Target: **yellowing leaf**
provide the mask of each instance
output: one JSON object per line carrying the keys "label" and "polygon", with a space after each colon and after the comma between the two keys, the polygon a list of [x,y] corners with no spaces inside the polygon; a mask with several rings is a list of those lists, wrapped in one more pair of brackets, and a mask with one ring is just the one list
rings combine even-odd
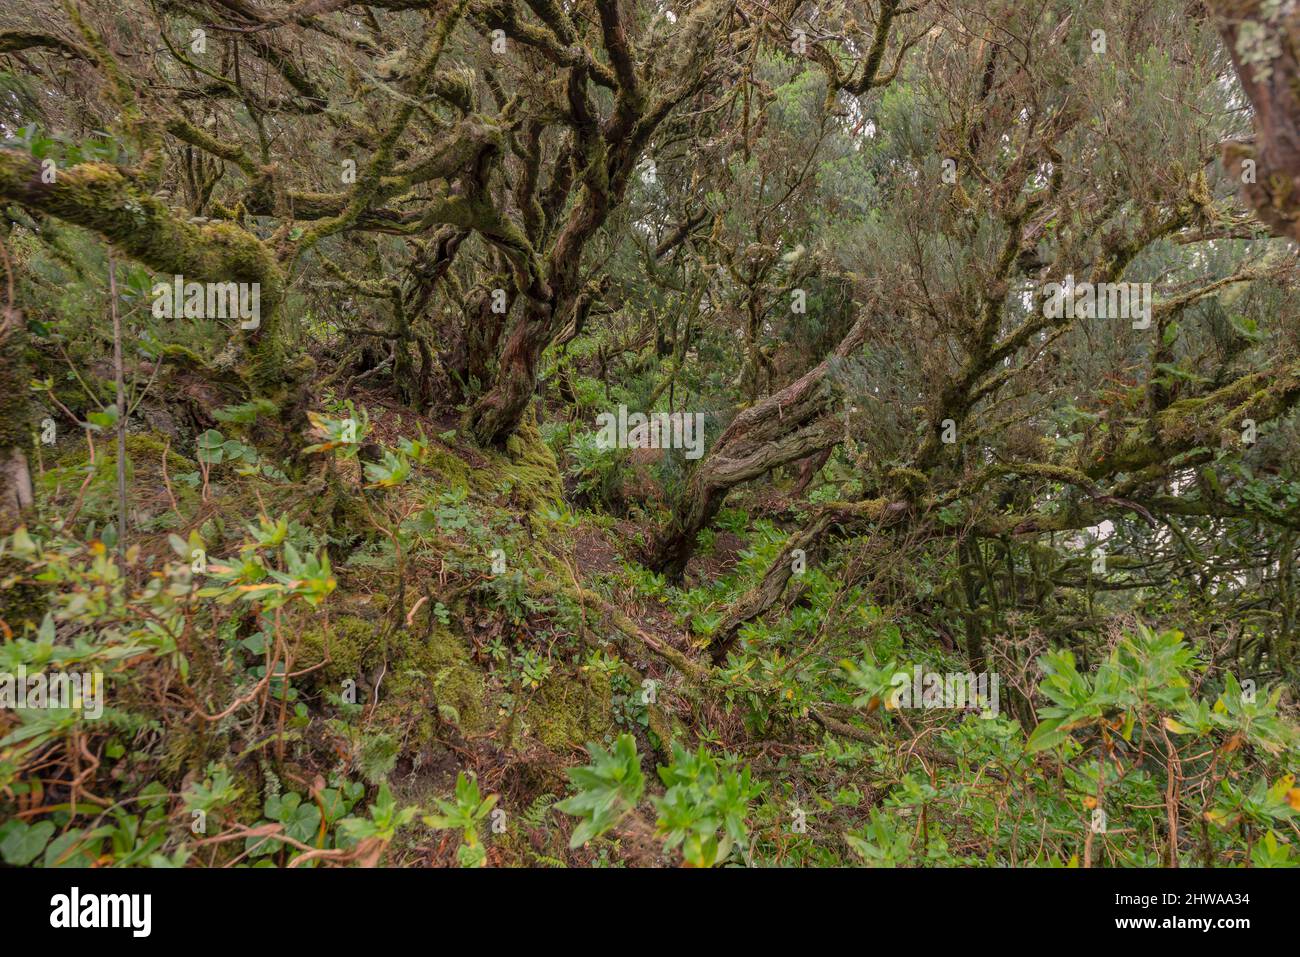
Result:
{"label": "yellowing leaf", "polygon": [[15,553],[20,556],[25,557],[33,554],[37,550],[35,544],[28,534],[24,525],[20,525],[13,531],[12,543]]}

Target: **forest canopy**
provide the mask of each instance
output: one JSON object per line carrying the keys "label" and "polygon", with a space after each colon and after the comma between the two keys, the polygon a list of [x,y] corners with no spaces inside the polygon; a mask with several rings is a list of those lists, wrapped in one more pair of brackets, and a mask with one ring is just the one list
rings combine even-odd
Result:
{"label": "forest canopy", "polygon": [[1245,0],[864,0],[10,0],[0,19],[0,860],[18,866],[884,866],[1273,867],[1299,864],[1300,490],[1300,84],[1293,5]]}

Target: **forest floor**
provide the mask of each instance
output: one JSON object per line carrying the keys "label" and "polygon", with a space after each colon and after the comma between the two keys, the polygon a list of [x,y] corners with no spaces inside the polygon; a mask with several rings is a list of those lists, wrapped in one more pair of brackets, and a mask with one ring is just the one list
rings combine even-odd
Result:
{"label": "forest floor", "polygon": [[[302,482],[289,482],[229,457],[206,468],[160,432],[128,436],[131,539],[139,568],[157,566],[170,558],[175,538],[201,542],[214,563],[235,556],[259,521],[287,520],[291,542],[328,553],[337,585],[318,608],[285,608],[279,626],[290,636],[297,698],[311,718],[286,736],[295,740],[276,778],[317,792],[328,775],[388,782],[399,804],[429,805],[467,769],[520,827],[489,846],[488,864],[664,864],[651,810],[630,814],[599,847],[567,848],[572,822],[550,808],[567,793],[565,769],[584,762],[590,741],[607,745],[621,732],[634,734],[651,777],[655,760],[668,761],[670,741],[708,742],[751,759],[798,753],[799,729],[754,736],[726,699],[672,665],[662,649],[702,664],[702,626],[739,592],[751,508],[793,520],[792,507],[777,490],[737,494],[728,528],[712,533],[692,560],[681,588],[673,588],[638,564],[639,549],[656,520],[634,504],[621,516],[573,510],[565,501],[565,474],[531,422],[503,452],[481,450],[457,435],[455,419],[421,417],[377,389],[353,398],[365,442],[314,458]],[[92,466],[84,443],[50,451],[36,466],[38,483],[52,502],[81,493],[77,519],[104,524],[113,518],[115,455],[112,441],[99,443]],[[264,625],[252,611],[232,618],[215,648],[191,650],[193,672],[208,691],[207,711],[222,712],[256,657],[237,648]],[[266,749],[268,740],[246,740],[223,724],[216,733],[172,737],[165,763],[195,780],[209,761]],[[389,862],[405,866],[455,864],[455,834],[422,832],[397,839]],[[391,488],[374,488],[362,478],[363,460],[423,435],[410,478]],[[339,723],[334,695],[351,681],[360,712]],[[242,761],[249,792],[265,791],[266,761]],[[399,528],[417,528],[394,548]]]}

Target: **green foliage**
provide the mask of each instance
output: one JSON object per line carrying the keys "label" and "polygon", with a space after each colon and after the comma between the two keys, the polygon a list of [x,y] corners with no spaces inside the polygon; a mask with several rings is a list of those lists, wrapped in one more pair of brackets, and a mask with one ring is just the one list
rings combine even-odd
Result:
{"label": "green foliage", "polygon": [[497,801],[497,795],[481,796],[477,780],[461,771],[457,778],[454,802],[435,799],[438,813],[424,816],[424,823],[435,829],[460,830],[463,842],[456,853],[462,867],[482,867],[486,859],[486,851],[480,842],[479,831],[482,821],[488,817]]}
{"label": "green foliage", "polygon": [[592,762],[586,766],[569,768],[566,772],[576,793],[555,805],[560,811],[581,818],[570,838],[570,848],[582,846],[606,833],[635,808],[643,794],[645,783],[641,769],[635,740],[629,734],[620,734],[610,752],[594,742],[586,746]]}
{"label": "green foliage", "polygon": [[734,848],[745,848],[747,841],[746,819],[750,802],[765,790],[765,784],[752,781],[749,767],[739,771],[721,764],[705,746],[691,753],[674,741],[672,763],[659,769],[659,775],[667,790],[663,796],[651,798],[659,814],[655,827],[664,840],[665,852],[680,848],[685,864],[694,867],[710,867],[728,860]]}
{"label": "green foliage", "polygon": [[[609,23],[524,4],[513,26],[594,58],[568,74],[598,133],[639,110],[636,135],[592,140],[553,61],[482,42],[482,15],[461,21],[438,68],[407,70],[439,17],[384,16],[382,45],[269,17],[253,35],[230,4],[207,5],[230,56],[197,58],[137,41],[186,35],[189,9],[125,0],[102,52],[74,25],[29,56],[24,31],[5,35],[24,71],[1,73],[4,287],[17,322],[0,341],[0,460],[6,462],[0,572],[0,674],[103,676],[106,707],[0,708],[0,862],[21,866],[308,866],[427,862],[452,843],[411,825],[427,812],[392,796],[457,775],[425,823],[453,832],[460,864],[767,866],[1295,866],[1300,607],[1300,376],[1295,255],[1268,225],[1293,219],[1294,196],[1242,187],[1232,159],[1254,123],[1295,120],[1243,107],[1215,21],[1168,0],[1075,6],[893,4],[885,19],[836,1],[816,8],[818,57],[799,55],[771,29],[736,30],[729,4],[707,0],[668,18],[659,4],[619,4],[644,104],[607,89]],[[601,447],[592,420],[615,407],[706,414],[704,458]],[[184,271],[261,286],[264,325],[243,331],[229,317],[153,315],[154,285]],[[1152,284],[1152,328],[1112,315],[1048,316],[1048,284],[1066,279]],[[941,675],[996,670],[1001,693],[985,712],[894,701],[895,676],[916,666]],[[171,102],[203,70],[230,66],[261,108],[203,82],[184,123]],[[496,808],[476,778],[503,782],[530,833],[482,839]],[[1276,69],[1266,26],[1246,25],[1245,63]],[[358,136],[357,120],[411,114],[391,136]],[[336,144],[358,146],[359,181],[340,184]],[[1006,58],[970,32],[985,21],[1016,43]],[[289,40],[294,57],[236,55],[240,46]],[[549,792],[563,767],[573,787],[558,804]],[[1222,163],[1205,162],[1213,143],[1234,144]],[[1092,29],[1110,38],[1104,57],[1089,49]]]}
{"label": "green foliage", "polygon": [[602,447],[595,432],[584,432],[572,436],[565,450],[571,461],[565,473],[574,481],[574,495],[578,502],[616,509],[621,506],[623,486],[630,476],[627,451],[616,447]]}
{"label": "green foliage", "polygon": [[350,400],[345,405],[346,416],[337,418],[313,412],[308,412],[309,418],[320,441],[309,445],[303,448],[303,454],[336,453],[345,458],[354,457],[368,430],[368,418],[363,408],[359,413]]}
{"label": "green foliage", "polygon": [[390,488],[401,484],[409,478],[411,473],[411,463],[405,454],[395,454],[385,449],[381,462],[377,463],[365,463],[364,471],[371,488]]}
{"label": "green foliage", "polygon": [[[738,771],[727,762],[719,762],[705,746],[692,753],[674,742],[672,762],[657,771],[667,791],[650,799],[658,814],[655,831],[663,840],[665,854],[679,849],[686,866],[709,867],[725,862],[736,848],[745,846],[747,839],[746,819],[751,801],[763,792],[765,784],[752,781],[748,766]],[[570,847],[579,847],[608,832],[637,807],[645,788],[635,741],[629,734],[620,734],[611,752],[592,742],[587,747],[592,760],[589,765],[567,770],[576,794],[556,805],[559,810],[581,818],[570,839]]]}
{"label": "green foliage", "polygon": [[398,807],[386,783],[380,785],[375,802],[368,806],[369,817],[365,818],[354,816],[338,818],[341,813],[351,810],[351,798],[346,787],[341,791],[328,790],[322,791],[322,803],[330,820],[338,819],[338,840],[341,847],[348,847],[364,841],[392,842],[399,830],[409,824],[419,814],[416,807]]}
{"label": "green foliage", "polygon": [[274,415],[276,411],[275,404],[266,399],[255,399],[248,402],[235,404],[214,410],[213,417],[219,422],[241,425],[249,425],[255,422],[260,417],[268,417]]}

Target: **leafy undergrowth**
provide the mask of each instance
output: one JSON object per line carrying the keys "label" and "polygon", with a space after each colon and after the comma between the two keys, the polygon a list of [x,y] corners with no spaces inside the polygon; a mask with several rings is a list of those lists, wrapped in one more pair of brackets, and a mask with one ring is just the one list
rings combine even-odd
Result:
{"label": "leafy undergrowth", "polygon": [[1133,624],[1112,637],[1109,654],[1084,666],[1065,648],[1003,666],[1004,692],[949,708],[899,709],[896,676],[965,672],[916,609],[879,607],[850,577],[809,569],[784,613],[746,625],[725,667],[709,669],[701,652],[729,604],[757,582],[793,524],[734,508],[722,513],[682,588],[636,564],[636,523],[566,505],[560,467],[535,424],[527,424],[503,454],[480,450],[422,420],[349,405],[323,408],[291,478],[242,438],[263,410],[234,406],[187,451],[154,434],[130,436],[131,544],[119,549],[111,442],[60,449],[38,464],[42,517],[3,541],[0,672],[103,675],[103,709],[5,708],[0,718],[0,857],[16,865],[402,866],[913,865],[1156,865],[1170,863],[1270,866],[1295,864],[1297,730],[1276,689],[1244,687],[1235,675],[1213,669],[1178,632]]}

